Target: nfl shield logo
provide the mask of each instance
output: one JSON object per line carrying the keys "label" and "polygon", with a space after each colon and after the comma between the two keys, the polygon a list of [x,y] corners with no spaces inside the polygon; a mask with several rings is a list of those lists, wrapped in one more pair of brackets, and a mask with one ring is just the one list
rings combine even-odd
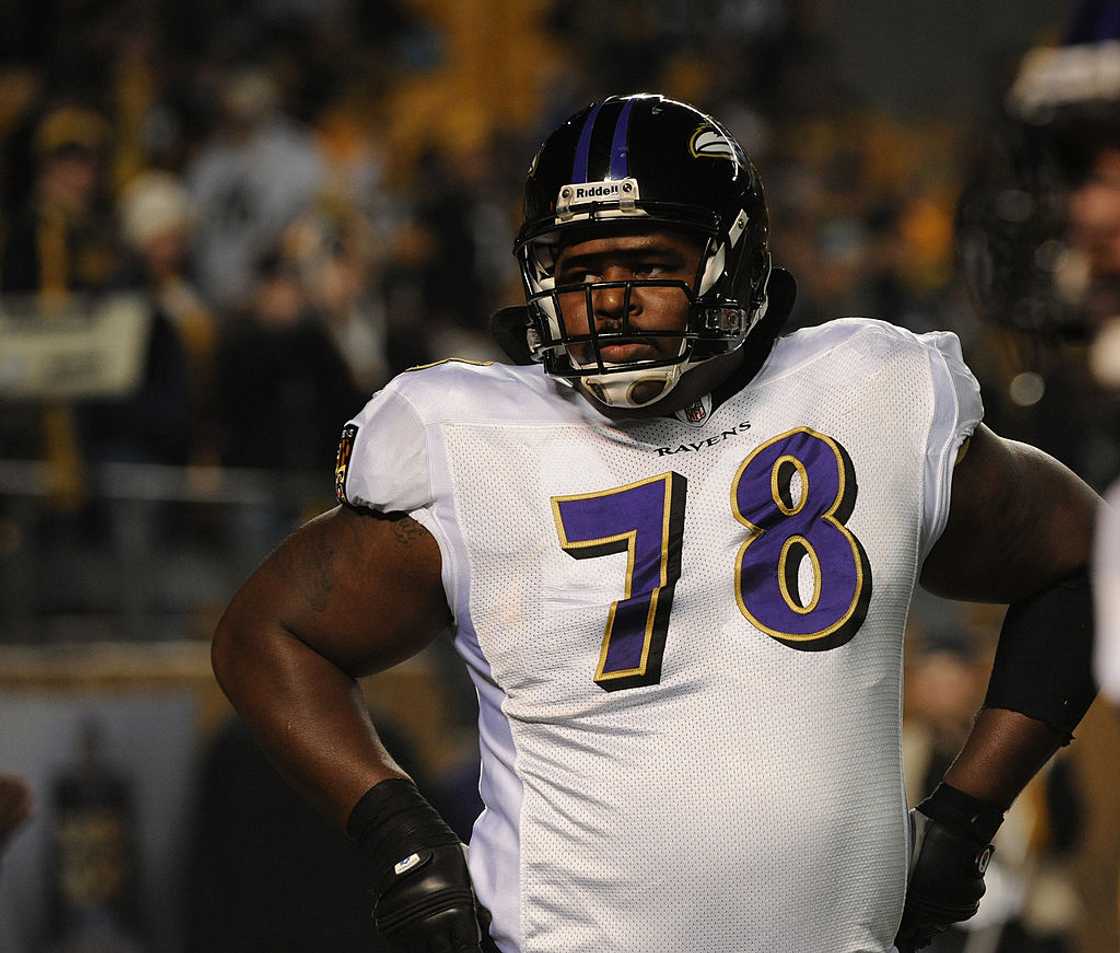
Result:
{"label": "nfl shield logo", "polygon": [[702,401],[699,401],[685,408],[685,415],[688,422],[694,424],[702,423],[707,417],[707,411]]}
{"label": "nfl shield logo", "polygon": [[697,401],[680,410],[676,411],[675,415],[677,419],[693,428],[700,428],[705,424],[711,414],[712,404],[711,394],[704,396]]}

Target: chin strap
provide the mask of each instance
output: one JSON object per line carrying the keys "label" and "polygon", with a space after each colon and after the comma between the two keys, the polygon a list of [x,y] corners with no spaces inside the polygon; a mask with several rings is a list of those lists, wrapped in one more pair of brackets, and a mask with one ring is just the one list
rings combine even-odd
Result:
{"label": "chin strap", "polygon": [[[629,409],[639,409],[650,405],[663,398],[673,390],[685,372],[691,365],[683,363],[659,368],[623,372],[607,375],[590,375],[576,379],[577,385],[596,400],[608,406]],[[638,401],[633,398],[642,383],[658,384],[659,388],[646,400]]]}

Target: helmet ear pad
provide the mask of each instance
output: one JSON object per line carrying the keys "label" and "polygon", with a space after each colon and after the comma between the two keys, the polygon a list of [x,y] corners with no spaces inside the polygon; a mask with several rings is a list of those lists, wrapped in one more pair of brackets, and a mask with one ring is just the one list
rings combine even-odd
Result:
{"label": "helmet ear pad", "polygon": [[766,286],[767,310],[756,331],[760,333],[770,330],[774,337],[782,328],[793,310],[797,295],[797,283],[792,273],[782,267],[773,267]]}
{"label": "helmet ear pad", "polygon": [[493,336],[506,355],[517,365],[530,365],[535,363],[529,345],[529,336],[532,331],[532,325],[527,306],[522,305],[501,308],[492,315],[490,321],[490,329]]}

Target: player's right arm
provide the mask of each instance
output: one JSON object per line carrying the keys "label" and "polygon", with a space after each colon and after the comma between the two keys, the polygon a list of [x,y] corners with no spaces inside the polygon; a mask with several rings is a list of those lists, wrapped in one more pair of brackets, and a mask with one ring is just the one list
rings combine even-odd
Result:
{"label": "player's right arm", "polygon": [[212,661],[220,685],[279,770],[324,813],[344,827],[357,801],[378,781],[405,776],[379,742],[356,680],[361,676],[383,670],[419,652],[451,622],[441,581],[441,558],[435,539],[415,521],[399,513],[385,516],[340,506],[310,521],[285,540],[240,588],[222,617],[213,640]]}
{"label": "player's right arm", "polygon": [[434,537],[408,516],[368,514],[343,505],[309,522],[278,547],[237,593],[218,626],[213,645],[213,665],[218,680],[271,759],[301,792],[348,831],[358,846],[366,866],[377,928],[392,951],[478,953],[486,937],[459,839],[381,746],[356,682],[360,676],[382,670],[415,654],[450,623],[441,580],[441,557]]}

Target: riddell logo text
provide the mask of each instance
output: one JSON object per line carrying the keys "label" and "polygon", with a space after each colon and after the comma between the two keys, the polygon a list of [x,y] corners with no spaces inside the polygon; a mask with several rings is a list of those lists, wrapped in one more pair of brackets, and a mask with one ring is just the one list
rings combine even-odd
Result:
{"label": "riddell logo text", "polygon": [[607,183],[588,187],[576,186],[574,190],[574,197],[576,200],[615,196],[620,192],[620,183]]}
{"label": "riddell logo text", "polygon": [[729,438],[744,434],[751,426],[749,422],[741,422],[718,434],[697,442],[682,444],[675,448],[669,447],[661,447],[655,448],[658,456],[670,455],[682,452],[699,451],[705,448],[714,446]]}

